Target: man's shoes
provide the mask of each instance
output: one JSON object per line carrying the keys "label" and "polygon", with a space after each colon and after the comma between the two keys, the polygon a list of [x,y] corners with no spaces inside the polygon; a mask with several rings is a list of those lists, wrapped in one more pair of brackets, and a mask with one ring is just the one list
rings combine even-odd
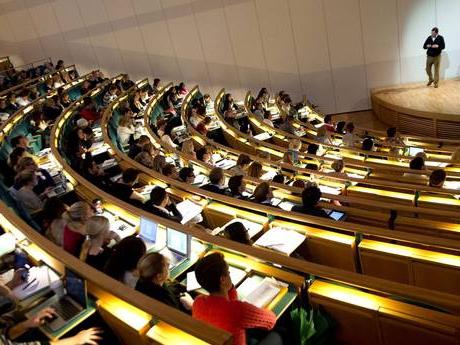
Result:
{"label": "man's shoes", "polygon": [[438,88],[438,83],[434,83],[434,88]]}
{"label": "man's shoes", "polygon": [[429,86],[434,82],[432,80],[428,82],[427,85],[428,86]]}

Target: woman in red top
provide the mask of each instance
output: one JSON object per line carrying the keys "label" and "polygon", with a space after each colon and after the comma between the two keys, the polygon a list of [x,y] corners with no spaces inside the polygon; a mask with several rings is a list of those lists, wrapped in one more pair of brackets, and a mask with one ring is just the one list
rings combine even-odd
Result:
{"label": "woman in red top", "polygon": [[63,218],[66,223],[64,228],[63,239],[63,248],[68,252],[75,256],[79,256],[81,249],[81,247],[85,239],[86,233],[86,222],[93,214],[92,210],[89,204],[85,202],[80,201],[75,203],[70,207],[68,211],[63,214]]}
{"label": "woman in red top", "polygon": [[[217,327],[232,333],[234,345],[246,345],[246,329],[256,328],[269,330],[273,328],[276,322],[276,317],[274,313],[268,310],[262,309],[246,302],[238,301],[236,290],[231,281],[229,271],[229,267],[221,253],[212,253],[200,259],[196,266],[195,271],[196,278],[198,282],[203,288],[209,292],[209,296],[202,295],[196,298],[193,304],[192,310],[192,314],[194,318],[207,322]],[[283,344],[280,337],[276,332],[271,332],[264,340],[264,344]]]}

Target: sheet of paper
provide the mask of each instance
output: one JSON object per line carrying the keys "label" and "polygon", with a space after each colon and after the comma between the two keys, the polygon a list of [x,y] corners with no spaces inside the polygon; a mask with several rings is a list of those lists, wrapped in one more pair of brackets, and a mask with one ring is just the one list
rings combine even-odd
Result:
{"label": "sheet of paper", "polygon": [[254,244],[260,246],[278,251],[288,255],[292,254],[305,240],[305,235],[301,234],[297,231],[284,229],[282,228],[276,227],[269,230],[262,235]]}
{"label": "sheet of paper", "polygon": [[[260,308],[266,307],[278,294],[284,286],[288,286],[286,284],[279,282],[272,278],[266,277],[260,280],[260,278],[252,279],[254,277],[250,277],[244,281],[241,285],[242,289],[241,290],[242,294],[246,294],[244,295],[243,300],[256,306]],[[243,287],[245,284],[247,280],[249,282]],[[239,291],[240,289],[236,290]]]}
{"label": "sheet of paper", "polygon": [[266,181],[272,180],[277,174],[277,172],[275,171],[269,171],[265,173],[259,178]]}
{"label": "sheet of paper", "polygon": [[271,138],[271,134],[267,132],[262,132],[264,133],[261,133],[257,135],[253,136],[253,138],[257,140],[261,140],[263,141]]}
{"label": "sheet of paper", "polygon": [[37,266],[30,268],[28,277],[27,281],[18,286],[12,290],[12,294],[19,300],[23,300],[32,295],[46,288],[52,288],[56,283],[60,281],[59,276],[52,270],[47,266],[43,265],[38,267]]}
{"label": "sheet of paper", "polygon": [[339,195],[341,192],[341,190],[336,188],[330,187],[331,186],[320,185],[319,188],[320,189],[322,193],[332,194],[335,195]]}
{"label": "sheet of paper", "polygon": [[236,161],[228,159],[224,159],[215,164],[216,167],[221,168],[225,170],[229,169],[235,166],[236,166]]}
{"label": "sheet of paper", "polygon": [[189,200],[184,200],[176,205],[176,206],[178,210],[181,214],[182,215],[182,219],[181,224],[185,224],[192,219],[197,216],[201,214],[203,207]]}

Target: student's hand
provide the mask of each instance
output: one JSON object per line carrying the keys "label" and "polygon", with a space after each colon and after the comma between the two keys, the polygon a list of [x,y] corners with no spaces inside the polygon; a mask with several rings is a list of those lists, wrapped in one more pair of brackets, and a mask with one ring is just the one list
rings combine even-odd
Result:
{"label": "student's hand", "polygon": [[432,47],[429,43],[427,46],[427,48],[431,48]]}
{"label": "student's hand", "polygon": [[92,345],[97,345],[97,341],[103,339],[99,336],[102,332],[102,330],[98,328],[93,327],[93,328],[88,329],[80,332],[75,336],[73,338],[75,341],[75,345],[83,345],[87,344]]}
{"label": "student's hand", "polygon": [[430,47],[434,48],[438,48],[440,46],[436,44],[435,44]]}
{"label": "student's hand", "polygon": [[[13,278],[6,284],[8,288],[13,289],[18,286],[27,281],[28,273],[27,269],[23,268],[20,268],[14,272]],[[23,277],[24,275],[25,279]]]}
{"label": "student's hand", "polygon": [[53,308],[48,307],[44,309],[39,312],[34,316],[26,321],[26,324],[28,328],[34,328],[38,327],[42,325],[49,319],[53,318],[56,314]]}
{"label": "student's hand", "polygon": [[186,310],[191,310],[193,305],[194,300],[193,299],[188,293],[184,293],[179,299],[181,303]]}

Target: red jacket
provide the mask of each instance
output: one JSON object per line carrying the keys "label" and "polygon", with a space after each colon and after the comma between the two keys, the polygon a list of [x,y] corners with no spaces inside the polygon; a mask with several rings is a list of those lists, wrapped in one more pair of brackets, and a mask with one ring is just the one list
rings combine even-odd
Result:
{"label": "red jacket", "polygon": [[99,113],[92,109],[87,108],[83,108],[80,112],[81,117],[82,117],[88,121],[91,122],[93,122],[99,119]]}
{"label": "red jacket", "polygon": [[274,313],[268,310],[261,309],[247,302],[238,301],[236,289],[233,287],[229,292],[228,299],[218,296],[206,296],[202,295],[195,299],[192,310],[192,314],[194,318],[207,322],[217,327],[232,333],[234,340],[233,345],[246,345],[246,337],[245,330],[252,328],[272,329],[276,322],[276,317]]}

